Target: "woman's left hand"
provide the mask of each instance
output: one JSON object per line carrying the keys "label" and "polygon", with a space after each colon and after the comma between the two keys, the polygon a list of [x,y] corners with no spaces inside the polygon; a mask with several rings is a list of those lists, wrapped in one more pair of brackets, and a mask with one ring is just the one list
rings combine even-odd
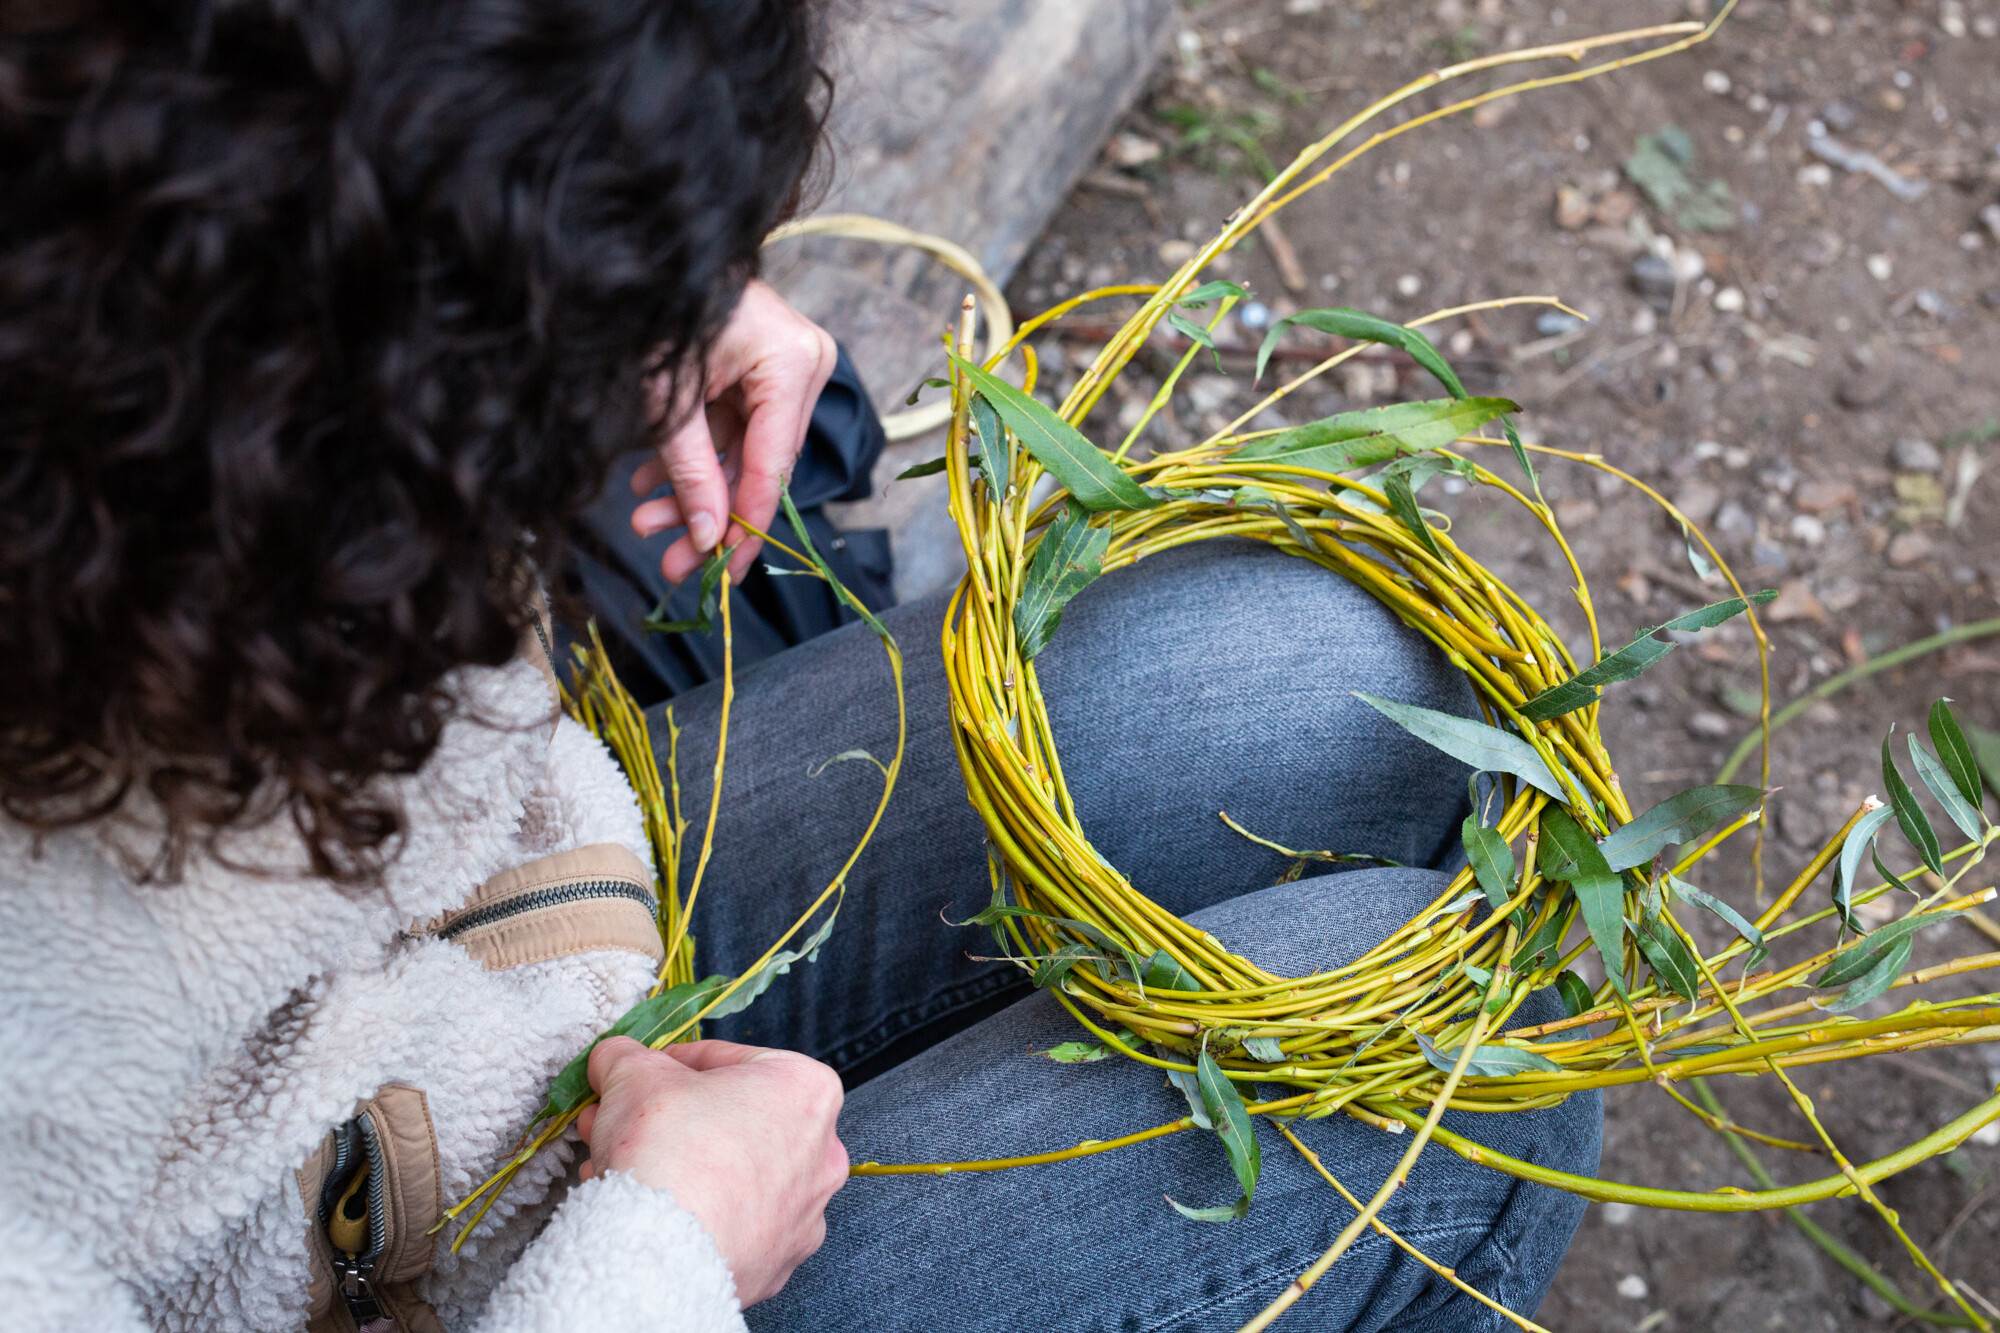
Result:
{"label": "woman's left hand", "polygon": [[[778,508],[780,491],[803,444],[815,403],[837,364],[837,349],[831,336],[795,310],[764,281],[752,279],[707,357],[702,384],[702,409],[688,411],[657,452],[633,473],[633,494],[642,496],[668,482],[674,494],[635,506],[632,527],[644,537],[678,525],[687,531],[664,552],[661,568],[667,581],[678,584],[696,571],[712,548],[740,542],[729,564],[732,581],[741,581],[762,543],[729,519],[731,510],[758,527],[768,529]],[[663,424],[678,416],[662,398],[653,405]]]}

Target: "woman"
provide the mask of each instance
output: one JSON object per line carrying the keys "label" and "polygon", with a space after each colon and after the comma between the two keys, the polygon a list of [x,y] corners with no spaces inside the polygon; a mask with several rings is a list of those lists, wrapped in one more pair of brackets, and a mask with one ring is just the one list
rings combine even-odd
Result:
{"label": "woman", "polygon": [[[646,991],[660,956],[637,808],[608,753],[554,708],[534,591],[618,455],[659,433],[659,456],[633,479],[637,533],[679,529],[661,572],[684,579],[741,515],[764,523],[834,360],[832,342],[753,280],[758,242],[795,201],[820,124],[815,17],[804,0],[171,0],[43,0],[0,8],[0,579],[0,1265],[13,1324],[30,1329],[716,1330],[742,1327],[1235,1327],[1303,1267],[1345,1219],[1316,1177],[1275,1151],[1251,1219],[1227,1228],[1186,1223],[1152,1195],[1217,1202],[1228,1173],[1191,1135],[1045,1172],[842,1186],[849,1156],[946,1159],[1128,1130],[1178,1114],[1150,1074],[1121,1064],[1062,1067],[1024,1050],[1064,1030],[1043,996],[1012,1006],[1018,975],[936,923],[936,907],[982,893],[984,856],[945,739],[934,602],[895,613],[912,661],[912,752],[891,818],[854,876],[835,943],[726,1028],[727,1037],[657,1052],[610,1040],[588,1062],[601,1101],[572,1142],[532,1163],[456,1255],[431,1231],[443,1208],[507,1160],[563,1065]],[[1437,871],[1371,871],[1257,892],[1280,868],[1213,826],[1219,807],[1278,838],[1433,866],[1447,855],[1463,774],[1349,707],[1348,686],[1461,705],[1465,686],[1352,588],[1260,552],[1228,550],[1162,559],[1080,597],[1047,661],[1057,732],[1101,846],[1145,890],[1272,966],[1311,968],[1358,951],[1436,891]],[[760,952],[856,821],[861,765],[805,780],[805,761],[878,740],[891,712],[873,647],[843,630],[744,674],[736,707],[724,829],[695,923],[705,971],[739,970]],[[1390,1221],[1506,1300],[1538,1301],[1579,1213],[1563,1199],[1431,1156]],[[1475,1328],[1492,1317],[1371,1237],[1299,1314],[1325,1328]],[[1593,1100],[1471,1131],[1572,1170],[1596,1161]],[[1382,1174],[1385,1139],[1334,1121],[1305,1130],[1356,1189]],[[676,703],[692,802],[719,701],[706,689]],[[1151,702],[1111,727],[1092,694]]]}

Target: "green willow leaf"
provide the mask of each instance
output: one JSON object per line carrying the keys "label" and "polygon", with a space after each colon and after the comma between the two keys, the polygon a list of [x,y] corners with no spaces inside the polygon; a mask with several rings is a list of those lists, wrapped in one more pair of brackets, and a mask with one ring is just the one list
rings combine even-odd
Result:
{"label": "green willow leaf", "polygon": [[[1037,1053],[1058,1063],[1072,1064],[1097,1062],[1108,1058],[1117,1053],[1107,1042],[1078,1040],[1062,1043]],[[1139,1039],[1127,1030],[1120,1029],[1115,1036],[1130,1050],[1140,1044]]]}
{"label": "green willow leaf", "polygon": [[1763,793],[1757,786],[1702,786],[1684,791],[1656,805],[1601,840],[1599,846],[1612,870],[1623,870],[1647,864],[1663,849],[1692,841],[1722,823],[1756,806]]}
{"label": "green willow leaf", "polygon": [[1202,1101],[1218,1136],[1222,1141],[1231,1166],[1242,1188],[1244,1201],[1253,1199],[1261,1168],[1261,1158],[1251,1118],[1241,1096],[1213,1058],[1203,1049],[1197,1061],[1197,1084]]}
{"label": "green willow leaf", "polygon": [[834,927],[839,908],[837,903],[820,926],[803,944],[792,950],[778,952],[755,974],[713,1009],[708,1017],[719,1018],[735,1014],[746,1009],[771,986],[778,976],[787,974],[794,963],[816,961],[818,953]]}
{"label": "green willow leaf", "polygon": [[1621,995],[1626,994],[1623,977],[1624,883],[1618,873],[1612,870],[1595,842],[1564,808],[1551,805],[1542,811],[1538,865],[1545,877],[1571,883],[1587,927],[1611,982]]}
{"label": "green willow leaf", "polygon": [[1932,911],[1900,918],[1883,926],[1871,934],[1853,942],[1834,956],[1825,969],[1810,982],[1813,987],[1824,989],[1847,984],[1867,974],[1900,943],[1910,940],[1920,931],[1963,915],[1963,911]]}
{"label": "green willow leaf", "polygon": [[1715,571],[1714,566],[1697,546],[1692,532],[1684,522],[1682,531],[1687,559],[1700,582],[1707,583]]}
{"label": "green willow leaf", "polygon": [[1455,398],[1466,398],[1466,392],[1458,377],[1433,344],[1419,331],[1348,307],[1303,310],[1274,322],[1259,350],[1255,378],[1260,379],[1286,328],[1296,323],[1336,336],[1393,347],[1404,351],[1438,379]]}
{"label": "green willow leaf", "polygon": [[1196,992],[1204,989],[1178,960],[1174,959],[1165,949],[1160,949],[1146,960],[1140,970],[1145,985],[1150,988],[1172,991]]}
{"label": "green willow leaf", "polygon": [[[1465,400],[1468,396],[1459,378],[1430,341],[1417,330],[1371,316],[1348,307],[1301,312],[1275,323],[1260,348],[1254,380],[1260,379],[1283,331],[1290,323],[1300,323],[1335,335],[1400,348],[1438,379],[1453,397]],[[1539,480],[1525,446],[1510,418],[1502,414],[1499,418],[1505,438],[1517,462],[1539,498]]]}
{"label": "green willow leaf", "polygon": [[977,461],[987,479],[992,494],[997,500],[1005,497],[1009,486],[1011,449],[994,407],[983,394],[975,394],[970,405],[971,420],[981,440],[982,450]]}
{"label": "green willow leaf", "polygon": [[1038,989],[1058,987],[1078,963],[1090,961],[1098,956],[1093,947],[1082,943],[1071,943],[1062,946],[1048,956],[1039,960],[1031,977],[1031,984]]}
{"label": "green willow leaf", "polygon": [[1950,708],[1948,699],[1939,699],[1933,705],[1929,715],[1929,731],[1939,759],[1968,805],[1975,811],[1981,810],[1984,796],[1976,754]]}
{"label": "green willow leaf", "polygon": [[1887,992],[1901,975],[1909,963],[1914,947],[1914,939],[1906,937],[1894,943],[1884,952],[1870,969],[1853,982],[1838,999],[1825,1007],[1831,1012],[1847,1012]]}
{"label": "green willow leaf", "polygon": [[1568,799],[1561,785],[1540,755],[1525,740],[1486,724],[1458,716],[1358,692],[1352,693],[1412,734],[1478,771],[1511,774],[1562,802]]}
{"label": "green willow leaf", "polygon": [[893,636],[871,608],[841,582],[814,543],[809,530],[798,510],[786,484],[780,487],[780,505],[798,540],[803,554],[820,578],[824,580],[840,602],[848,606],[876,634],[891,655],[900,658],[900,651]]}
{"label": "green willow leaf", "polygon": [[1243,1196],[1233,1205],[1198,1208],[1181,1204],[1170,1196],[1162,1196],[1183,1217],[1193,1221],[1208,1223],[1225,1223],[1242,1219],[1247,1215],[1250,1205],[1249,1196]]}
{"label": "green willow leaf", "polygon": [[[1879,850],[1871,851],[1871,860],[1875,870],[1887,885],[1917,898],[1922,896],[1913,888],[1884,864],[1879,854]],[[1857,927],[1856,934],[1865,933]]]}
{"label": "green willow leaf", "polygon": [[714,618],[719,614],[721,580],[736,546],[715,548],[702,567],[697,614],[693,618],[669,621],[659,619],[673,594],[671,589],[640,624],[643,632],[664,634],[687,633],[708,634],[711,630]]}
{"label": "green willow leaf", "polygon": [[953,355],[950,360],[994,407],[1002,421],[1028,451],[1048,469],[1080,505],[1091,511],[1148,509],[1160,503],[1078,431],[1044,404],[1001,378]]}
{"label": "green willow leaf", "polygon": [[950,388],[950,381],[941,378],[931,377],[924,380],[909,394],[905,401],[906,406],[914,407],[918,402],[924,389],[929,388]]}
{"label": "green willow leaf", "polygon": [[1893,812],[1889,806],[1880,806],[1863,814],[1853,827],[1842,847],[1832,887],[1833,905],[1844,923],[1858,934],[1864,933],[1852,918],[1852,899],[1863,857],[1868,855],[1882,824],[1892,817]]}
{"label": "green willow leaf", "polygon": [[1683,941],[1672,930],[1665,920],[1657,918],[1634,932],[1638,945],[1652,967],[1655,975],[1681,997],[1692,1002],[1699,997],[1701,981],[1699,972]]}
{"label": "green willow leaf", "polygon": [[1919,744],[1915,735],[1911,734],[1906,739],[1917,773],[1953,823],[1975,844],[1981,840],[1983,833],[1980,815],[1966,803],[1957,786],[1954,776],[1935,758]]}
{"label": "green willow leaf", "polygon": [[1019,600],[1014,607],[1014,624],[1022,657],[1031,660],[1046,647],[1060,623],[1064,607],[1075,595],[1101,575],[1103,556],[1112,537],[1108,528],[1090,527],[1086,512],[1072,502],[1044,534],[1030,562]]}
{"label": "green willow leaf", "polygon": [[[1200,1129],[1213,1130],[1215,1125],[1202,1098],[1196,1071],[1169,1069],[1164,1071],[1169,1082],[1181,1091],[1189,1103],[1191,1117]],[[1161,1051],[1162,1057],[1178,1059],[1180,1054],[1170,1051]]]}
{"label": "green willow leaf", "polygon": [[1558,952],[1565,927],[1560,914],[1554,914],[1540,924],[1531,936],[1523,943],[1510,960],[1509,966],[1517,973],[1533,971]]}
{"label": "green willow leaf", "polygon": [[1589,988],[1577,974],[1566,968],[1557,978],[1555,983],[1567,1017],[1573,1018],[1589,1011],[1593,1006],[1593,997]]}
{"label": "green willow leaf", "polygon": [[1476,816],[1467,816],[1462,825],[1462,837],[1468,859],[1481,889],[1495,911],[1501,910],[1511,898],[1516,871],[1512,849],[1508,842],[1498,831],[1480,826]]}
{"label": "green willow leaf", "polygon": [[1165,319],[1169,326],[1211,352],[1215,368],[1220,373],[1224,373],[1215,339],[1209,330],[1200,324],[1177,313],[1169,313]]}
{"label": "green willow leaf", "polygon": [[1175,300],[1173,305],[1184,308],[1203,309],[1211,302],[1225,296],[1247,298],[1252,294],[1244,287],[1228,280],[1212,280],[1193,289]]}
{"label": "green willow leaf", "polygon": [[1675,894],[1707,910],[1725,922],[1743,939],[1757,948],[1763,948],[1764,940],[1762,932],[1727,903],[1668,873],[1667,882]]}
{"label": "green willow leaf", "polygon": [[[1520,1048],[1502,1045],[1484,1044],[1475,1048],[1465,1071],[1468,1076],[1501,1077],[1534,1072],[1561,1072],[1561,1066],[1546,1057]],[[1456,1065],[1461,1051],[1442,1051],[1421,1033],[1416,1036],[1426,1060],[1434,1067],[1448,1074]]]}
{"label": "green willow leaf", "polygon": [[1382,481],[1382,491],[1389,504],[1391,513],[1441,562],[1445,558],[1433,532],[1418,506],[1408,475],[1395,474]]}
{"label": "green willow leaf", "polygon": [[1277,1038],[1269,1037],[1251,1037],[1244,1040],[1244,1049],[1254,1059],[1269,1064],[1283,1063],[1287,1058]]}
{"label": "green willow leaf", "polygon": [[1734,598],[1704,607],[1641,633],[1631,644],[1604,658],[1591,667],[1529,699],[1521,708],[1523,716],[1535,721],[1547,721],[1597,702],[1603,686],[1635,678],[1678,646],[1654,637],[1665,632],[1691,632],[1712,628],[1743,612],[1751,604],[1765,604],[1777,595],[1775,590],[1762,590],[1748,599]]}
{"label": "green willow leaf", "polygon": [[942,473],[948,465],[948,456],[941,455],[935,458],[915,464],[896,475],[895,480],[913,479]]}
{"label": "green willow leaf", "polygon": [[1942,879],[1944,875],[1940,846],[1934,830],[1895,763],[1888,738],[1884,738],[1881,752],[1884,782],[1899,826],[1905,837],[1918,852],[1926,867]]}
{"label": "green willow leaf", "polygon": [[1059,917],[1030,909],[995,902],[965,921],[951,924],[959,926],[993,926],[1006,917],[1033,919],[1068,929],[1106,950],[1129,960],[1135,971],[1142,964],[1130,948],[1093,923]]}
{"label": "green willow leaf", "polygon": [[597,1044],[614,1036],[631,1036],[643,1044],[686,1023],[732,979],[717,975],[673,987],[658,995],[640,1001],[566,1065],[553,1082],[546,1101],[535,1122],[569,1113],[585,1102],[591,1094],[587,1071],[588,1061]]}
{"label": "green willow leaf", "polygon": [[1252,459],[1331,474],[1344,472],[1447,445],[1503,413],[1519,407],[1508,399],[1486,397],[1401,403],[1339,414],[1245,443],[1233,454],[1236,459]]}
{"label": "green willow leaf", "polygon": [[1308,554],[1318,551],[1318,544],[1279,497],[1264,487],[1256,486],[1241,486],[1231,493],[1229,503],[1238,508],[1264,508],[1279,517],[1296,543]]}

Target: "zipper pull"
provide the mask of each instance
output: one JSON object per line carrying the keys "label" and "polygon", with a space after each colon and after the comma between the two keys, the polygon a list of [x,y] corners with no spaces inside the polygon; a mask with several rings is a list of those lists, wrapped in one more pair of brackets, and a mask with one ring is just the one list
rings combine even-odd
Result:
{"label": "zipper pull", "polygon": [[328,1237],[335,1249],[344,1253],[351,1259],[366,1252],[369,1247],[368,1195],[366,1185],[370,1172],[369,1164],[365,1159],[335,1203],[327,1224]]}
{"label": "zipper pull", "polygon": [[359,1328],[380,1317],[380,1306],[373,1294],[371,1284],[375,1262],[371,1256],[370,1197],[368,1183],[372,1164],[365,1159],[337,1200],[327,1221],[327,1235],[335,1251],[333,1266],[340,1293]]}

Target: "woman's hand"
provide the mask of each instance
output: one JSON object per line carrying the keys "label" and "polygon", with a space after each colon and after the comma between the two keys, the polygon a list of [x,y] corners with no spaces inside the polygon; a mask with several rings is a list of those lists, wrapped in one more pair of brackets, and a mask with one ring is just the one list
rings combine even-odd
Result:
{"label": "woman's hand", "polygon": [[662,556],[662,571],[668,582],[679,583],[693,573],[716,544],[741,543],[730,563],[731,580],[739,581],[748,571],[761,543],[728,520],[732,506],[746,521],[767,530],[778,508],[779,492],[804,442],[814,405],[837,364],[837,349],[831,336],[793,309],[766,282],[751,280],[705,363],[703,410],[674,413],[662,398],[653,404],[657,420],[684,418],[653,457],[633,473],[633,494],[642,496],[670,481],[674,495],[638,504],[631,519],[635,532],[644,537],[680,525],[687,530]]}
{"label": "woman's hand", "polygon": [[665,1189],[706,1228],[732,1273],[740,1301],[745,1307],[778,1293],[795,1267],[819,1248],[825,1236],[824,1206],[847,1179],[848,1157],[835,1131],[843,1096],[840,1078],[829,1066],[797,1053],[712,1040],[673,1045],[655,1052],[626,1036],[601,1041],[589,1055],[588,1076],[601,1101],[581,1112],[577,1128],[592,1151],[583,1178],[601,1171],[630,1171],[641,1183]]}

